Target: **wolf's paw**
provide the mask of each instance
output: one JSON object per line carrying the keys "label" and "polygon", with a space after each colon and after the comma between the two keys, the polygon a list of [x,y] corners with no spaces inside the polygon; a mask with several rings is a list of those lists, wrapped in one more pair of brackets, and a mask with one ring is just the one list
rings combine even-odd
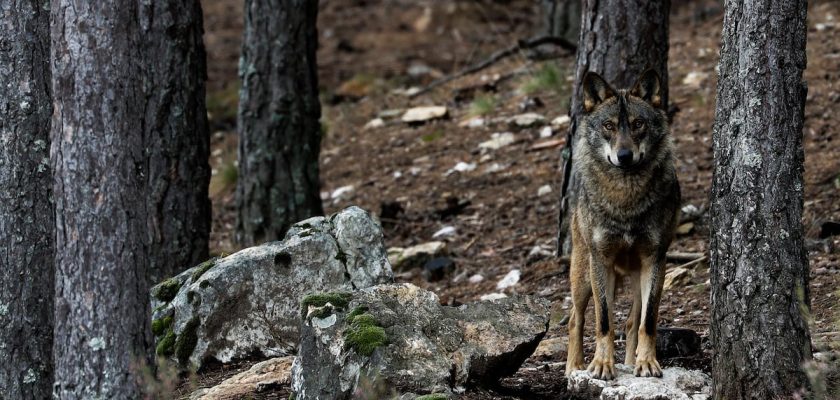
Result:
{"label": "wolf's paw", "polygon": [[602,359],[597,357],[589,364],[588,370],[594,378],[604,380],[613,380],[616,376],[615,368],[614,364],[614,360],[610,359]]}
{"label": "wolf's paw", "polygon": [[662,377],[662,371],[660,365],[657,360],[653,357],[648,357],[644,358],[640,357],[636,359],[635,366],[635,375],[639,377]]}
{"label": "wolf's paw", "polygon": [[585,364],[581,361],[579,362],[567,362],[565,374],[568,377],[573,372],[577,370],[584,370],[585,368]]}

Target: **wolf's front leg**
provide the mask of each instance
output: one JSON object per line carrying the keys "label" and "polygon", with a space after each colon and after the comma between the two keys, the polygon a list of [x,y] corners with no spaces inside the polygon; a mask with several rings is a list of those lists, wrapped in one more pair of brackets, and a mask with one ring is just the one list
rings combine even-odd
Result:
{"label": "wolf's front leg", "polygon": [[590,268],[592,289],[595,300],[595,313],[596,349],[594,357],[588,368],[589,372],[597,379],[610,380],[615,378],[614,343],[615,336],[614,325],[614,308],[615,274],[612,261],[593,255]]}
{"label": "wolf's front leg", "polygon": [[661,250],[660,254],[652,255],[642,260],[642,264],[640,280],[642,303],[640,326],[638,328],[638,341],[635,364],[635,375],[645,377],[662,377],[662,371],[656,357],[656,334],[659,305],[661,298],[665,272],[665,252]]}

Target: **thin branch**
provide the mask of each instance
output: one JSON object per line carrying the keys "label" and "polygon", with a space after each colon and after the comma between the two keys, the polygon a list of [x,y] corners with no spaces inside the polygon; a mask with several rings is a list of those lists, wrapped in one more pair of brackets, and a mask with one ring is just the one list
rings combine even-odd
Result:
{"label": "thin branch", "polygon": [[577,50],[577,45],[561,37],[549,36],[540,36],[535,38],[522,40],[507,48],[494,53],[488,58],[467,68],[434,81],[424,88],[410,95],[412,98],[429,92],[437,87],[464,76],[476,73],[489,67],[495,63],[501,60],[516,54],[522,50],[537,47],[544,44],[552,44],[567,50],[573,53]]}

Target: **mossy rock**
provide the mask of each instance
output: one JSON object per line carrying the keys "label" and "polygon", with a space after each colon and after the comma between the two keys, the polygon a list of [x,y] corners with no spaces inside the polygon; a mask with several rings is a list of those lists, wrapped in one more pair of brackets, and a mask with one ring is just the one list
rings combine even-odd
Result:
{"label": "mossy rock", "polygon": [[167,303],[174,299],[181,287],[181,283],[175,278],[170,278],[153,287],[152,294],[157,300]]}
{"label": "mossy rock", "polygon": [[158,343],[156,347],[156,354],[159,356],[168,357],[174,354],[174,347],[177,339],[177,335],[176,335],[171,327],[170,327],[166,334]]}
{"label": "mossy rock", "polygon": [[198,317],[194,317],[190,320],[189,320],[175,342],[175,354],[178,360],[181,365],[186,365],[196,346],[198,341],[197,330],[200,325],[200,321]]}
{"label": "mossy rock", "polygon": [[173,320],[173,316],[168,316],[153,320],[151,326],[153,334],[157,337],[163,335],[171,327]]}
{"label": "mossy rock", "polygon": [[356,314],[352,319],[348,317],[348,322],[350,326],[344,334],[345,342],[346,346],[353,349],[359,354],[368,357],[378,348],[388,343],[387,335],[384,329],[378,324],[373,315],[366,313]]}
{"label": "mossy rock", "polygon": [[345,292],[330,292],[328,293],[318,293],[306,295],[301,302],[301,316],[306,317],[308,313],[309,307],[323,307],[330,303],[335,310],[345,310],[352,299],[352,294]]}
{"label": "mossy rock", "polygon": [[192,282],[196,282],[201,276],[209,270],[216,265],[216,263],[220,258],[213,258],[202,263],[198,265],[192,275]]}

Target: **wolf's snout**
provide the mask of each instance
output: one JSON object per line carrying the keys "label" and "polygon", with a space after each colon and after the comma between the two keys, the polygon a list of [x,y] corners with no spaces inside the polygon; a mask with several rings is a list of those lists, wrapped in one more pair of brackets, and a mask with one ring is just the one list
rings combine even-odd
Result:
{"label": "wolf's snout", "polygon": [[619,166],[630,166],[633,162],[633,151],[626,149],[619,149],[616,155]]}

